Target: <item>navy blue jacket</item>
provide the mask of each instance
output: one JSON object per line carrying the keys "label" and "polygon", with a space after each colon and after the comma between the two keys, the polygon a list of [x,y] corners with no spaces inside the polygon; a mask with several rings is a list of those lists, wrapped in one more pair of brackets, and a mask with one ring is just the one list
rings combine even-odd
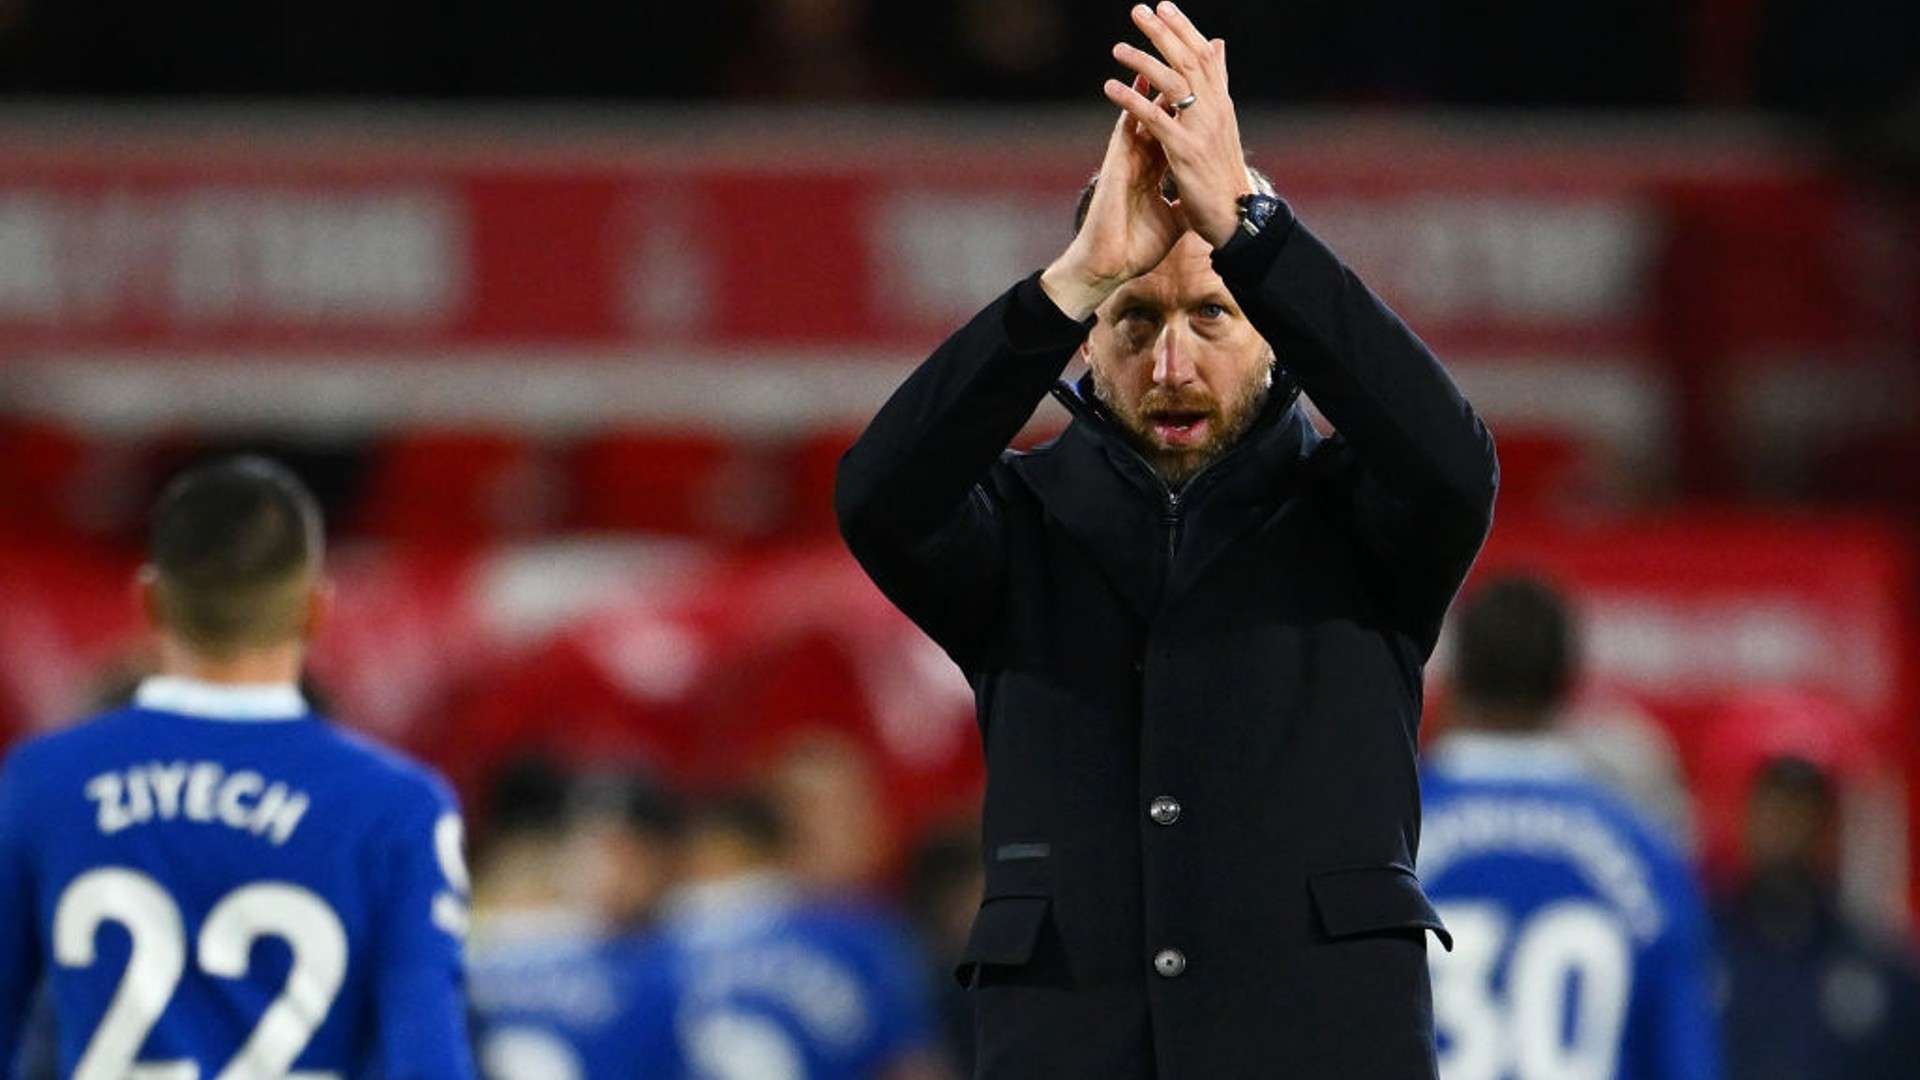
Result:
{"label": "navy blue jacket", "polygon": [[[1446,935],[1413,874],[1420,822],[1416,751],[1423,669],[1443,619],[1489,528],[1498,473],[1492,438],[1426,346],[1286,209],[1257,236],[1240,236],[1213,255],[1213,266],[1284,367],[1259,418],[1235,446],[1177,493],[1170,492],[1081,385],[1056,383],[1090,326],[1065,317],[1029,277],[948,338],[891,398],[841,463],[835,501],[844,538],[875,583],[961,665],[975,689],[988,774],[983,823],[987,886],[959,976],[975,987],[982,1077],[1416,1077],[1432,1075],[1433,1043],[1424,933]],[[1050,391],[1075,417],[1060,439],[1028,454],[1007,444]],[[1339,430],[1321,439],[1297,402],[1300,388]]]}

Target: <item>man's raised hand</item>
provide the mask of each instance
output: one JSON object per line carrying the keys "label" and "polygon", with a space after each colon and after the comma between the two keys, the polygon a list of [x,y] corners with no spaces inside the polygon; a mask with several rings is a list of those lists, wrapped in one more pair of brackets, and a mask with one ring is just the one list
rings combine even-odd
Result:
{"label": "man's raised hand", "polygon": [[[1041,287],[1061,310],[1077,320],[1087,317],[1120,285],[1152,269],[1165,257],[1187,226],[1160,191],[1168,164],[1157,142],[1126,111],[1121,113],[1109,140],[1085,219],[1069,248],[1042,274]],[[1135,92],[1145,97],[1153,89],[1144,76],[1134,79]]]}
{"label": "man's raised hand", "polygon": [[[1247,171],[1233,104],[1229,95],[1224,40],[1207,40],[1175,4],[1161,1],[1156,10],[1140,3],[1131,10],[1133,21],[1153,44],[1159,56],[1121,42],[1113,48],[1115,58],[1137,74],[1132,85],[1109,79],[1103,88],[1107,97],[1124,110],[1158,144],[1179,190],[1179,209],[1187,224],[1217,249],[1231,239],[1238,224],[1238,198],[1254,190]],[[1141,84],[1143,79],[1160,94],[1160,100],[1150,100]],[[1163,102],[1183,102],[1191,96],[1191,104],[1170,110]]]}

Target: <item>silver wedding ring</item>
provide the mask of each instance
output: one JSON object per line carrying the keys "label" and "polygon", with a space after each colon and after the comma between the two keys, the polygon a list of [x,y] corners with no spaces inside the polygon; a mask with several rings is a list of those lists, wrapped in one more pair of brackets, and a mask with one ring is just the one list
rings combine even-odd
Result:
{"label": "silver wedding ring", "polygon": [[1171,103],[1171,107],[1177,112],[1182,112],[1194,105],[1197,100],[1197,94],[1190,93],[1184,97]]}

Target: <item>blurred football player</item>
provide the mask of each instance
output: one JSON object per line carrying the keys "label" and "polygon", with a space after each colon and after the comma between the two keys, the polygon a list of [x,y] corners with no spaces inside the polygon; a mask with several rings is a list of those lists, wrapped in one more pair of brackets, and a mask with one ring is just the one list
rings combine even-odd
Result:
{"label": "blurred football player", "polygon": [[682,867],[685,883],[669,896],[657,937],[636,949],[632,964],[652,985],[637,998],[634,1030],[648,1032],[636,1059],[637,1076],[702,1080],[932,1080],[947,1075],[938,1062],[919,960],[905,925],[887,913],[859,903],[808,898],[781,869],[784,826],[768,802],[738,794],[704,803],[689,816]]}
{"label": "blurred football player", "polygon": [[621,936],[642,925],[670,870],[673,808],[664,791],[643,777],[606,773],[575,782],[539,758],[514,762],[496,781],[489,802],[489,839],[476,866],[476,920],[469,953],[472,1010],[481,1071],[488,1080],[619,1080],[646,1075],[635,1063],[640,1054],[628,1019],[641,969],[628,961],[633,953]]}
{"label": "blurred football player", "polygon": [[526,754],[506,760],[490,777],[477,809],[480,814],[473,847],[472,902],[473,918],[467,953],[483,951],[498,929],[511,936],[521,924],[550,924],[562,918],[580,920],[579,906],[569,901],[564,847],[572,777],[561,766],[541,754]]}
{"label": "blurred football player", "polygon": [[60,1073],[83,1080],[178,1080],[379,1075],[391,1080],[472,1076],[464,1017],[461,941],[468,915],[461,820],[447,786],[423,767],[341,732],[316,715],[297,687],[306,644],[328,609],[319,510],[295,476],[263,458],[234,458],[195,468],[171,483],[159,500],[138,592],[155,635],[159,674],[140,683],[132,705],[19,747],[0,773],[0,1064],[11,1061],[27,1001],[44,976],[57,1022]]}
{"label": "blurred football player", "polygon": [[1911,1077],[1920,1069],[1920,965],[1909,942],[1858,923],[1842,906],[1838,880],[1842,806],[1836,776],[1807,758],[1785,755],[1767,759],[1752,779],[1745,810],[1743,842],[1747,863],[1742,881],[1715,909],[1716,931],[1723,974],[1723,1028],[1729,1080],[1894,1080]]}
{"label": "blurred football player", "polygon": [[975,1075],[974,1012],[969,991],[953,978],[953,969],[960,959],[975,916],[983,900],[985,884],[976,822],[957,822],[929,833],[916,847],[908,863],[905,888],[906,904],[928,963],[926,976],[947,1060],[964,1076]]}
{"label": "blurred football player", "polygon": [[645,770],[629,769],[594,772],[580,780],[570,800],[566,854],[575,882],[574,887],[584,907],[614,933],[630,934],[645,930],[655,916],[659,901],[672,882],[680,814],[676,794]]}
{"label": "blurred football player", "polygon": [[817,731],[801,735],[784,748],[767,775],[767,790],[785,827],[785,868],[803,887],[823,891],[858,892],[872,889],[892,854],[887,829],[888,818],[873,758],[858,744],[841,735]]}
{"label": "blurred football player", "polygon": [[1577,751],[1552,730],[1575,675],[1577,648],[1572,620],[1562,599],[1544,583],[1511,576],[1485,584],[1455,615],[1457,729],[1431,750],[1423,778],[1425,820],[1418,871],[1457,942],[1452,953],[1430,953],[1441,1076],[1447,1080],[1492,1080],[1575,1077],[1585,1080],[1711,1080],[1720,1073],[1715,1027],[1706,987],[1711,960],[1702,900],[1688,866],[1658,829],[1588,774]]}

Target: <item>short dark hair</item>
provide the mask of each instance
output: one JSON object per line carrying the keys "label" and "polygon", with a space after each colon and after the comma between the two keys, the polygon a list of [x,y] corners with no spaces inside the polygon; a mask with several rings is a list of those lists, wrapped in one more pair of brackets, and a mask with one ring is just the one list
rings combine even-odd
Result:
{"label": "short dark hair", "polygon": [[1521,575],[1507,575],[1487,581],[1468,598],[1455,615],[1455,690],[1461,699],[1480,705],[1534,712],[1540,724],[1548,721],[1550,711],[1564,700],[1573,682],[1577,663],[1577,628],[1561,592],[1542,579]]}
{"label": "short dark hair", "polygon": [[1796,798],[1827,812],[1835,801],[1835,788],[1833,779],[1829,772],[1810,760],[1794,754],[1778,754],[1765,760],[1752,779],[1750,798],[1763,794]]}
{"label": "short dark hair", "polygon": [[570,790],[573,779],[567,768],[544,752],[531,751],[518,754],[497,766],[487,780],[480,802],[489,838],[512,833],[558,833],[566,824]]}
{"label": "short dark hair", "polygon": [[318,567],[323,547],[321,514],[314,496],[293,473],[273,461],[255,456],[237,456],[193,467],[166,485],[154,510],[149,546],[149,563],[155,582],[161,617],[168,629],[194,648],[217,656],[297,638],[305,623],[306,589]]}
{"label": "short dark hair", "polygon": [[[1073,221],[1073,235],[1077,235],[1084,224],[1099,178],[1097,171],[1086,182],[1078,195]],[[1259,194],[1276,195],[1277,190],[1271,178],[1258,168],[1248,165],[1247,169],[1254,182],[1255,189]],[[1161,195],[1170,201],[1178,197],[1178,189],[1170,171],[1162,177]]]}
{"label": "short dark hair", "polygon": [[575,785],[569,804],[569,815],[576,819],[610,819],[635,832],[672,836],[677,834],[683,823],[684,812],[676,793],[652,773],[634,768],[596,771],[581,777]]}

